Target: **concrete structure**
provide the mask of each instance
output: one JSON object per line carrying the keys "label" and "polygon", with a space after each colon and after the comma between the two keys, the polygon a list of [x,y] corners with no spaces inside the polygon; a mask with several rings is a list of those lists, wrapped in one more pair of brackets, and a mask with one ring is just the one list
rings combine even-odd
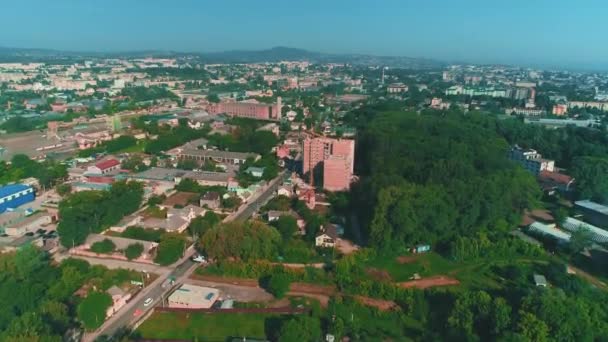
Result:
{"label": "concrete structure", "polygon": [[582,200],[574,202],[575,208],[584,215],[586,221],[587,221],[594,225],[604,228],[608,228],[608,206],[603,205],[589,200]]}
{"label": "concrete structure", "polygon": [[351,161],[343,156],[331,156],[323,162],[323,189],[330,191],[345,191],[349,189],[352,176],[351,169]]}
{"label": "concrete structure", "polygon": [[394,83],[387,86],[387,92],[392,94],[395,93],[403,93],[408,91],[408,86],[402,83]]}
{"label": "concrete structure", "polygon": [[188,284],[184,284],[169,296],[167,300],[169,307],[174,308],[204,309],[210,308],[219,298],[220,291],[214,288],[198,286]]}
{"label": "concrete structure", "polygon": [[523,149],[518,146],[515,146],[510,149],[509,154],[509,159],[517,162],[523,167],[527,170],[534,174],[538,176],[542,171],[554,172],[554,160],[543,159],[541,155],[536,151],[532,149]]}
{"label": "concrete structure", "polygon": [[562,116],[568,113],[568,106],[565,104],[557,104],[553,106],[552,110],[552,114],[558,116]]}
{"label": "concrete structure", "polygon": [[88,167],[86,173],[89,174],[100,175],[104,175],[120,169],[120,162],[115,159],[108,159],[96,163],[95,165]]}
{"label": "concrete structure", "polygon": [[[335,191],[335,189],[344,190],[348,189],[354,170],[354,151],[355,147],[354,140],[346,139],[338,139],[323,137],[317,137],[315,138],[306,138],[303,143],[304,160],[303,161],[303,171],[305,174],[311,172],[316,172],[318,168],[322,168],[324,177],[330,181],[328,190]],[[327,167],[324,166],[325,162],[330,159]],[[345,183],[348,186],[344,187]]]}
{"label": "concrete structure", "polygon": [[280,120],[281,118],[282,102],[281,97],[277,97],[277,104],[272,104],[260,103],[254,100],[243,101],[239,102],[225,101],[220,102],[220,103],[209,108],[209,112],[213,114],[219,114],[224,113],[228,115],[233,116],[264,120]]}
{"label": "concrete structure", "polygon": [[53,219],[52,215],[46,212],[39,212],[34,214],[7,226],[4,232],[10,236],[22,236],[29,232],[34,232],[43,227],[52,223]]}
{"label": "concrete structure", "polygon": [[7,211],[5,210],[16,208],[26,203],[34,201],[35,197],[34,190],[31,186],[20,184],[10,184],[0,188],[0,213]]}
{"label": "concrete structure", "polygon": [[233,164],[235,165],[244,164],[247,159],[250,158],[257,160],[261,157],[257,154],[253,153],[236,152],[213,150],[184,149],[179,153],[178,158],[188,160],[193,160],[202,165],[205,161],[210,160],[219,163]]}

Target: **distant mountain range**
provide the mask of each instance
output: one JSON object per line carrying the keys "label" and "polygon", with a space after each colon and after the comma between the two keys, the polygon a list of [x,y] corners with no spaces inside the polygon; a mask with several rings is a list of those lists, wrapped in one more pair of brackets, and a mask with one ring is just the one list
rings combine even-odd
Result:
{"label": "distant mountain range", "polygon": [[129,57],[133,58],[150,56],[157,57],[198,57],[204,63],[245,63],[291,61],[306,61],[325,63],[346,63],[360,65],[382,65],[391,67],[412,68],[434,68],[443,67],[445,63],[431,59],[391,56],[379,56],[360,54],[331,54],[315,52],[301,49],[285,47],[278,47],[262,50],[239,50],[205,53],[189,53],[170,51],[156,51],[152,50],[146,51],[118,52],[85,52],[63,51],[49,49],[23,48],[14,48],[0,47],[0,62],[34,62],[38,61],[51,62],[69,62],[89,58],[110,58]]}

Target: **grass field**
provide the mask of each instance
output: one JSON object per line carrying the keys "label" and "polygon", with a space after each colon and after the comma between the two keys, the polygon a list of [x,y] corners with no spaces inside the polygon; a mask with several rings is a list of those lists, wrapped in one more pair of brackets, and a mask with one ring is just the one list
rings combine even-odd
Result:
{"label": "grass field", "polygon": [[387,271],[393,281],[399,282],[409,280],[416,273],[423,277],[434,275],[445,274],[453,270],[456,266],[454,263],[433,252],[415,255],[408,254],[407,257],[412,257],[412,261],[404,262],[398,261],[399,255],[379,255],[372,259],[366,261],[365,266],[371,268]]}
{"label": "grass field", "polygon": [[137,331],[142,338],[153,339],[192,339],[196,337],[200,342],[224,342],[229,337],[245,337],[262,339],[266,338],[265,328],[267,319],[280,317],[279,316],[270,314],[218,313],[211,314],[197,313],[186,313],[156,312],[139,327]]}

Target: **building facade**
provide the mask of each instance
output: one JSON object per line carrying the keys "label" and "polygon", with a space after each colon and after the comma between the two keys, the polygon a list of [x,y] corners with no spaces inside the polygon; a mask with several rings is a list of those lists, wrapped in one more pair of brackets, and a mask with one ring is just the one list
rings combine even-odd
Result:
{"label": "building facade", "polygon": [[282,102],[281,97],[277,97],[277,104],[271,104],[248,101],[235,102],[233,101],[223,101],[209,108],[209,112],[213,114],[221,114],[223,113],[232,116],[240,117],[263,120],[280,120],[281,118]]}
{"label": "building facade", "polygon": [[339,191],[348,189],[354,172],[354,153],[355,147],[354,140],[348,139],[338,139],[322,137],[306,138],[303,143],[303,150],[304,154],[303,169],[304,174],[314,172],[319,167],[322,169],[324,178],[324,189],[331,191]]}
{"label": "building facade", "polygon": [[543,171],[554,172],[554,161],[542,158],[542,156],[536,150],[530,149],[523,149],[518,146],[515,146],[510,149],[509,154],[509,159],[515,161],[527,170],[537,176]]}

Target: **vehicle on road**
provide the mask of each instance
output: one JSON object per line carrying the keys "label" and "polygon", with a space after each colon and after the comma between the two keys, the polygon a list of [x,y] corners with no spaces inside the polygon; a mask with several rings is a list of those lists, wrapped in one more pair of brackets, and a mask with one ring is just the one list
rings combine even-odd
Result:
{"label": "vehicle on road", "polygon": [[206,263],[206,259],[201,255],[195,255],[190,259],[193,261],[199,263]]}
{"label": "vehicle on road", "polygon": [[134,317],[137,317],[141,315],[142,313],[143,315],[143,311],[140,309],[136,309],[133,314]]}
{"label": "vehicle on road", "polygon": [[152,305],[153,299],[154,298],[149,297],[151,298],[147,298],[144,302],[144,306],[146,307],[150,305],[151,303]]}

